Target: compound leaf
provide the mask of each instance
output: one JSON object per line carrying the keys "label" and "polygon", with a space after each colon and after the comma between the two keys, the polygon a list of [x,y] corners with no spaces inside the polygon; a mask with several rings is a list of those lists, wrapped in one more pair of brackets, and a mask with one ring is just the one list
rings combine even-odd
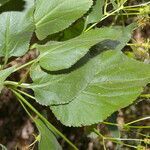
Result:
{"label": "compound leaf", "polygon": [[36,32],[37,36],[39,39],[43,39],[47,37],[48,35],[59,32],[59,31],[63,30],[68,27],[76,20],[81,17],[84,13],[86,13],[91,6],[92,4],[92,0],[43,0],[37,0],[36,3],[36,8],[34,18],[35,16]]}

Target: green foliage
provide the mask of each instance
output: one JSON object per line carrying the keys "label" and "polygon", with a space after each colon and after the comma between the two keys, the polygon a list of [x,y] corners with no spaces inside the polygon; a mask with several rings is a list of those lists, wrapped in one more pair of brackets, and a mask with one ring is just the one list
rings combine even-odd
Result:
{"label": "green foliage", "polygon": [[[22,9],[10,10],[6,7],[4,11],[1,9],[0,20],[0,53],[2,68],[0,72],[0,92],[4,85],[9,87],[17,97],[24,108],[33,120],[33,118],[26,108],[27,105],[41,120],[36,119],[35,122],[40,133],[39,149],[61,149],[54,134],[56,133],[72,146],[74,149],[78,149],[52,125],[29,103],[20,95],[23,94],[35,100],[42,105],[48,106],[62,123],[67,126],[82,126],[89,125],[101,122],[111,115],[114,112],[133,103],[136,98],[140,95],[145,85],[150,82],[150,65],[133,59],[128,57],[121,51],[131,39],[132,33],[137,23],[126,26],[112,26],[113,22],[106,26],[102,23],[99,28],[95,26],[103,20],[111,16],[115,16],[115,22],[120,14],[131,11],[132,16],[135,9],[142,15],[150,11],[142,11],[146,4],[142,8],[134,7],[124,6],[125,1],[110,1],[109,5],[107,1],[101,0],[44,0],[25,0],[25,5],[22,6]],[[30,48],[34,48],[39,52],[39,56],[35,59],[14,69],[14,67],[6,68],[10,65],[7,64],[16,57],[23,56]],[[5,81],[10,74],[30,65],[30,73],[33,83],[22,83],[23,79],[19,82],[9,81]],[[18,89],[19,87],[28,88],[34,91],[34,96],[30,94]],[[6,2],[0,0],[0,6]],[[13,7],[17,7],[15,3]]]}
{"label": "green foliage", "polygon": [[[96,123],[101,122],[109,116],[115,111],[128,105],[132,103],[142,91],[142,87],[150,80],[150,72],[149,65],[144,64],[128,58],[121,53],[117,51],[107,51],[100,55],[99,55],[91,60],[85,65],[79,69],[73,72],[69,77],[75,82],[70,83],[68,78],[65,79],[70,86],[73,85],[78,88],[76,94],[70,98],[71,102],[64,105],[50,106],[53,112],[62,123],[68,126],[75,126],[90,125]],[[78,83],[79,78],[83,82],[81,87]],[[64,95],[68,95],[65,92]],[[64,80],[64,84],[66,83]]]}
{"label": "green foliage", "polygon": [[82,32],[83,31],[85,22],[83,18],[78,20],[74,23],[73,24],[73,25],[63,31],[63,34],[60,38],[61,41],[69,40],[70,39],[80,35]]}
{"label": "green foliage", "polygon": [[110,40],[116,40],[122,37],[124,32],[122,27],[108,28],[106,27],[104,28],[92,30],[88,32],[84,33],[77,37],[67,41],[61,42],[50,42],[45,45],[38,45],[34,46],[40,51],[39,62],[40,60],[40,65],[45,69],[51,71],[55,71],[69,68],[85,55],[89,50],[89,48],[101,41],[112,39]]}
{"label": "green foliage", "polygon": [[12,67],[7,69],[1,70],[0,71],[0,94],[3,87],[4,83],[4,82],[9,75],[14,71],[14,67]]}
{"label": "green foliage", "polygon": [[35,119],[35,122],[38,129],[40,133],[40,140],[38,146],[39,150],[45,150],[51,148],[49,149],[56,150],[60,150],[62,149],[57,140],[55,136],[47,127],[40,119]]}
{"label": "green foliage", "polygon": [[91,23],[99,22],[101,19],[103,15],[103,10],[104,2],[106,1],[102,0],[96,0],[95,4],[92,9],[91,13],[87,16],[86,21],[86,25],[90,24]]}
{"label": "green foliage", "polygon": [[[40,56],[40,65],[46,69],[56,69],[54,68],[49,68],[54,66],[59,69],[58,65],[68,65],[73,61],[78,61],[72,59],[77,56],[77,51],[81,52],[88,51],[88,46],[89,48],[92,44],[96,44],[99,41],[107,39],[111,39],[115,40],[119,39],[118,43],[114,45],[116,50],[122,46],[123,48],[127,41],[129,41],[131,34],[128,34],[132,31],[133,27],[134,26],[130,26],[123,30],[121,27],[113,28],[105,28],[93,30],[82,35],[76,38],[62,43],[62,41],[57,47],[57,43],[55,42],[48,45],[42,46],[37,46],[38,49],[42,48],[43,51],[46,50],[40,55],[45,54],[45,55],[42,62],[41,59],[42,56]],[[36,99],[39,103],[43,105],[62,104],[72,101],[73,97],[76,97],[77,93],[84,87],[87,82],[87,78],[85,76],[90,74],[90,69],[84,70],[83,71],[79,73],[77,69],[77,71],[75,75],[73,71],[68,74],[53,75],[53,74],[42,71],[39,66],[36,65],[31,67],[31,76],[34,82],[32,85],[32,89],[34,90]],[[105,44],[100,43],[99,47],[111,48],[113,48],[113,45],[109,45],[109,47],[104,43]],[[54,54],[49,53],[51,52],[48,48],[53,50],[54,48]],[[103,48],[99,48],[99,52],[103,50]],[[110,33],[116,36],[109,36]],[[62,51],[64,53],[61,53],[61,49]],[[53,64],[54,65],[49,65],[49,64]],[[108,43],[110,44],[110,40]],[[116,35],[117,32],[117,37]]]}
{"label": "green foliage", "polygon": [[76,20],[86,13],[92,4],[92,0],[84,0],[80,1],[70,0],[50,0],[52,1],[47,0],[43,1],[44,0],[37,0],[36,3],[36,7],[34,16],[35,20],[36,30],[37,37],[40,39],[44,39],[45,38],[49,35],[60,31],[68,27]]}
{"label": "green foliage", "polygon": [[21,56],[25,54],[28,51],[29,47],[30,40],[34,30],[33,19],[33,4],[34,6],[33,0],[28,0],[26,5],[27,5],[25,10],[21,12],[17,12],[13,11],[9,12],[5,12],[0,15],[0,53],[0,57],[4,56],[5,58],[5,63],[7,63],[9,57],[14,56]]}

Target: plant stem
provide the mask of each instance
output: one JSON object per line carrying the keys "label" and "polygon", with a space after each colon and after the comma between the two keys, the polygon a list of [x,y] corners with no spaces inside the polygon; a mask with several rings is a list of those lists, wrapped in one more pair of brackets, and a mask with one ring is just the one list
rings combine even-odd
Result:
{"label": "plant stem", "polygon": [[[35,122],[35,120],[29,112],[21,100],[18,98],[18,100],[24,109],[31,119]],[[33,143],[28,146],[28,148],[29,148],[35,144],[37,142],[38,142],[37,138]]]}
{"label": "plant stem", "polygon": [[30,88],[30,84],[25,83],[19,84],[18,82],[10,81],[6,81],[5,80],[4,85],[11,85],[16,87],[29,88]]}
{"label": "plant stem", "polygon": [[125,145],[123,146],[131,147],[136,149],[138,147],[130,145],[129,145],[122,142],[120,141],[145,141],[141,139],[126,139],[116,138],[106,137],[101,134],[98,130],[94,128],[94,132],[99,136],[102,138],[103,142],[103,146],[105,150],[106,150],[105,144],[105,140],[110,140],[115,143]]}
{"label": "plant stem", "polygon": [[[108,13],[99,21],[102,21],[106,19],[106,18],[119,11],[123,9],[123,5],[122,4],[119,8],[111,12],[112,13]],[[87,32],[98,24],[98,22],[95,23],[85,30],[84,32]]]}
{"label": "plant stem", "polygon": [[78,148],[68,139],[58,130],[44,117],[31,105],[28,101],[25,101],[27,100],[23,98],[22,95],[15,91],[16,90],[11,89],[16,96],[24,103],[36,114],[37,114],[37,115],[44,123],[45,121],[45,125],[46,123],[52,132],[53,131],[55,133],[56,133],[61,137],[71,146],[76,150],[78,150]]}
{"label": "plant stem", "polygon": [[101,137],[103,142],[103,146],[104,150],[106,150],[105,142],[105,138],[98,130],[94,128],[95,129],[93,129],[96,134]]}
{"label": "plant stem", "polygon": [[15,90],[28,97],[34,100],[36,100],[36,98],[29,94],[25,92],[18,89],[15,89]]}
{"label": "plant stem", "polygon": [[113,142],[117,144],[123,145],[124,146],[133,148],[137,150],[137,147],[132,145],[126,144],[120,141],[114,140],[110,140]]}
{"label": "plant stem", "polygon": [[150,98],[150,94],[144,94],[140,95],[140,97],[145,98]]}
{"label": "plant stem", "polygon": [[25,106],[22,101],[18,98],[17,98],[20,103],[30,118],[34,121],[34,119]]}
{"label": "plant stem", "polygon": [[140,7],[145,6],[150,4],[150,2],[148,2],[146,3],[141,4],[137,5],[127,6],[124,7],[125,9],[128,8]]}
{"label": "plant stem", "polygon": [[121,125],[109,122],[101,122],[104,124],[114,126],[119,126]]}
{"label": "plant stem", "polygon": [[125,141],[141,141],[141,142],[145,140],[141,139],[127,139],[117,138],[105,137],[105,139],[110,140]]}
{"label": "plant stem", "polygon": [[137,129],[150,129],[150,126],[128,126],[126,127]]}
{"label": "plant stem", "polygon": [[35,61],[36,63],[36,59],[35,59],[31,61],[30,61],[27,63],[23,65],[22,65],[14,70],[14,72],[15,72],[30,65],[34,63]]}
{"label": "plant stem", "polygon": [[27,145],[27,149],[29,149],[38,142],[37,138],[34,142],[33,140],[33,144],[32,142],[28,147]]}
{"label": "plant stem", "polygon": [[102,138],[105,138],[98,130],[94,128],[95,129],[93,129],[96,134]]}
{"label": "plant stem", "polygon": [[147,135],[140,133],[136,133],[144,137],[149,138],[150,138],[150,136],[148,135]]}
{"label": "plant stem", "polygon": [[[124,6],[124,4],[126,1],[119,8],[109,13],[106,12],[106,7],[108,6],[105,4],[105,6],[104,6],[104,17],[99,22],[105,20],[108,17],[114,14],[117,12],[121,10],[124,10],[124,9],[135,8],[136,7],[146,6],[147,5],[150,4],[150,2],[144,3],[144,4],[140,4],[140,5],[133,5],[133,6]],[[84,32],[86,32],[88,31],[94,27],[98,24],[98,22],[95,23],[85,30]],[[130,15],[137,15],[141,13],[132,13],[132,14],[130,14]],[[125,15],[129,15],[129,14],[125,14]],[[121,15],[124,15],[124,14],[121,14]],[[106,16],[105,13],[106,13]]]}
{"label": "plant stem", "polygon": [[148,43],[137,43],[131,44],[133,43],[129,43],[126,45],[138,47],[143,47],[150,48],[150,44]]}
{"label": "plant stem", "polygon": [[145,120],[150,119],[150,116],[147,117],[135,120],[131,122],[125,124],[125,126],[129,126],[127,125],[133,124],[137,122],[139,122]]}
{"label": "plant stem", "polygon": [[[143,129],[141,128],[145,129],[149,129],[150,127],[150,126],[131,126],[126,124],[122,126],[125,127],[138,129]],[[120,127],[120,125],[118,124],[113,123],[109,122],[101,122],[104,124],[114,126]]]}
{"label": "plant stem", "polygon": [[139,139],[128,139],[118,138],[104,137],[98,130],[94,128],[94,132],[101,137],[108,140],[112,140],[125,141],[143,141],[145,140]]}
{"label": "plant stem", "polygon": [[104,15],[107,15],[107,12],[108,0],[105,1],[104,10]]}

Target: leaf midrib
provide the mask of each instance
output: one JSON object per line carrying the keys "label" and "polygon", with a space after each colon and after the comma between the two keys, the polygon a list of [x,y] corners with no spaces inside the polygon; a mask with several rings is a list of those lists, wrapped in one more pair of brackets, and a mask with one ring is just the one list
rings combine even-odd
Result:
{"label": "leaf midrib", "polygon": [[5,36],[5,59],[4,57],[5,61],[5,65],[6,64],[9,56],[8,55],[8,43],[9,41],[8,40],[10,27],[10,16],[7,15],[6,25]]}

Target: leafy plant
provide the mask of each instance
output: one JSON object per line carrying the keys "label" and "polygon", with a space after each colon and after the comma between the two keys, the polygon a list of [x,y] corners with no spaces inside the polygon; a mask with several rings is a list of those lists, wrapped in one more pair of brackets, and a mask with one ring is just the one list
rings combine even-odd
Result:
{"label": "leafy plant", "polygon": [[[103,27],[98,28],[96,25],[109,17],[114,15],[118,17],[132,8],[143,9],[147,3],[141,6],[125,6],[126,1],[112,1],[108,4],[107,1],[77,0],[26,0],[23,11],[4,11],[5,1],[0,2],[2,11],[0,15],[0,57],[2,57],[0,75],[0,91],[5,86],[11,90],[17,98],[25,110],[34,121],[39,131],[39,135],[36,141],[39,141],[39,149],[47,149],[49,146],[52,149],[62,149],[55,137],[60,136],[75,149],[78,149],[71,142],[39,113],[28,101],[23,95],[34,100],[40,104],[50,108],[58,120],[67,126],[84,126],[102,122],[114,112],[133,103],[137,97],[141,94],[145,85],[150,82],[150,65],[136,60],[127,56],[121,51],[131,39],[132,33],[137,27],[136,23],[127,26],[111,25],[108,27]],[[32,49],[36,49],[39,53],[38,57],[20,66],[16,66],[8,68],[10,62],[16,57],[22,56]],[[26,75],[30,74],[33,83],[26,83],[26,76],[18,82],[9,80],[6,78],[15,72],[26,67],[30,68]],[[34,91],[34,96],[24,91],[23,89],[29,89]],[[29,109],[34,112],[39,117],[35,119],[28,110]],[[109,11],[107,11],[110,4],[113,8]],[[77,23],[78,27],[74,25]],[[77,33],[74,31],[77,29]]]}

